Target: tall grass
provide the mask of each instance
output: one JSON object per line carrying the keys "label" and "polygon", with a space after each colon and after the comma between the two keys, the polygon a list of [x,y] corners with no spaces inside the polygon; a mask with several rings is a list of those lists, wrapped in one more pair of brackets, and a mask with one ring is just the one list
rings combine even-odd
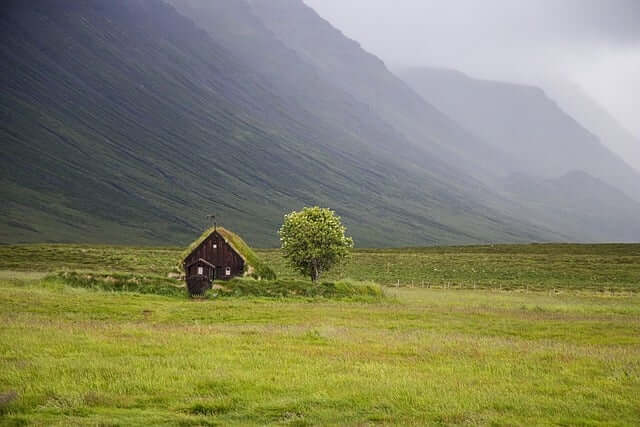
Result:
{"label": "tall grass", "polygon": [[113,292],[126,292],[144,294],[151,294],[167,296],[186,296],[185,286],[176,280],[154,276],[116,273],[83,273],[67,271],[63,271],[47,276],[44,280],[48,283],[59,283],[73,287]]}
{"label": "tall grass", "polygon": [[273,297],[295,297],[318,298],[349,299],[362,301],[366,300],[375,301],[384,299],[384,294],[380,285],[370,282],[358,282],[351,280],[343,280],[335,282],[325,282],[311,283],[307,281],[290,280],[261,281],[241,279],[235,279],[228,282],[220,283],[213,292],[217,296],[223,297],[238,296]]}
{"label": "tall grass", "polygon": [[[236,279],[226,282],[216,282],[212,290],[207,295],[212,298],[262,297],[269,298],[309,298],[316,299],[320,298],[347,299],[359,301],[379,301],[384,298],[384,294],[380,286],[372,282],[359,282],[348,280],[333,282],[312,283],[307,281],[287,280],[271,280]],[[187,298],[187,293],[184,283],[172,279],[146,275],[114,273],[94,273],[63,271],[47,276],[43,281],[48,284],[60,284],[72,287],[111,292],[121,292],[179,297]]]}

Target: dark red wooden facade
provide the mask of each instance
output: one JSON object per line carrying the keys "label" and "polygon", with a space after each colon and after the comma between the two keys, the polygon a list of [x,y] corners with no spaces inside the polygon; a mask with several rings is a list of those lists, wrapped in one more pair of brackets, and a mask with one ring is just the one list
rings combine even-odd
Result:
{"label": "dark red wooden facade", "polygon": [[186,278],[197,276],[204,276],[210,278],[210,280],[227,280],[244,274],[245,261],[223,237],[217,231],[213,231],[199,246],[194,249],[184,262],[184,266]]}

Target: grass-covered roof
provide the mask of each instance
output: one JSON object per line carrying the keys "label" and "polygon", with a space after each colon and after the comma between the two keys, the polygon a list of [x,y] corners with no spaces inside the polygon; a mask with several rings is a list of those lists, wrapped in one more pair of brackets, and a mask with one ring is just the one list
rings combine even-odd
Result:
{"label": "grass-covered roof", "polygon": [[220,226],[210,228],[204,232],[201,236],[189,245],[186,250],[182,252],[179,262],[180,266],[192,252],[196,249],[210,236],[215,232],[222,236],[227,243],[242,257],[245,262],[245,271],[250,274],[254,274],[261,278],[272,280],[276,278],[275,274],[272,269],[262,262],[262,261],[244,240],[236,234]]}

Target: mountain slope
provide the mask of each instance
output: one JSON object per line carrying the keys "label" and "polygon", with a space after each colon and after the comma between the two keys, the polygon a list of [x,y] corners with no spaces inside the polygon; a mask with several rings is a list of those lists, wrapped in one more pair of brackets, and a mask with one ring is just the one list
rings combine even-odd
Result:
{"label": "mountain slope", "polygon": [[462,170],[480,180],[487,180],[503,174],[504,165],[509,164],[509,157],[464,129],[427,102],[405,83],[389,71],[380,59],[362,49],[358,43],[349,39],[300,0],[247,0],[258,18],[280,40],[307,62],[314,65],[325,79],[361,101],[415,145],[426,151],[446,168]]}
{"label": "mountain slope", "polygon": [[545,89],[553,99],[557,101],[563,110],[573,117],[583,126],[596,136],[612,151],[622,158],[639,173],[640,171],[640,139],[635,137],[620,124],[608,111],[576,85],[569,82],[556,79],[547,79],[543,83]]}
{"label": "mountain slope", "polygon": [[[295,56],[270,70],[259,69],[215,39],[159,0],[16,1],[5,1],[1,18],[0,68],[2,72],[0,102],[2,151],[0,179],[3,204],[0,208],[0,241],[69,241],[176,244],[189,241],[204,225],[206,213],[216,212],[225,224],[258,245],[273,245],[283,213],[310,203],[336,207],[360,245],[397,245],[553,239],[559,235],[496,208],[497,202],[484,204],[481,199],[501,199],[456,169],[440,176],[436,171],[444,169],[430,153],[405,140],[395,127],[377,123],[376,114],[366,114],[366,106],[333,89],[326,91],[338,101],[322,96],[317,105],[301,101],[313,96],[283,91],[271,75],[286,66],[296,66]],[[338,114],[346,117],[337,124],[333,118]],[[318,85],[331,89],[330,81]]]}
{"label": "mountain slope", "polygon": [[598,139],[562,110],[538,88],[512,84],[474,79],[455,71],[441,69],[419,68],[398,71],[399,75],[426,99],[466,128],[512,156],[516,171],[544,178],[555,178],[575,170],[582,170],[625,192],[629,196],[640,201],[640,174],[604,146]]}
{"label": "mountain slope", "polygon": [[557,178],[549,179],[534,178],[523,174],[513,174],[504,180],[504,190],[522,203],[523,209],[522,214],[527,214],[545,224],[555,224],[556,229],[562,229],[568,234],[576,235],[589,233],[590,239],[596,241],[637,242],[640,238],[640,204],[615,188],[581,171],[573,171]]}

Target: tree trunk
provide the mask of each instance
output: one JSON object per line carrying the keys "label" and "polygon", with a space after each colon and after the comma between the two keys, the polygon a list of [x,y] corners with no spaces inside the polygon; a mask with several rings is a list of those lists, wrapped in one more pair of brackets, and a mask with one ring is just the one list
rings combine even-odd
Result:
{"label": "tree trunk", "polygon": [[314,261],[312,264],[311,279],[314,284],[318,279],[320,275],[320,272],[316,262]]}

